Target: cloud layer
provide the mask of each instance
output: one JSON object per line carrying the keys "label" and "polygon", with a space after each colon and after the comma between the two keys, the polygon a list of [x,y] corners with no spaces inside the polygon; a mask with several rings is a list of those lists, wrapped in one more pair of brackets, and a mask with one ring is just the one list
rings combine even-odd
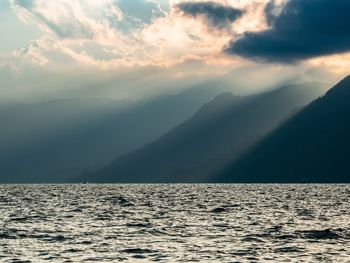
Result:
{"label": "cloud layer", "polygon": [[346,0],[319,0],[315,1],[301,0],[289,0],[284,6],[279,15],[276,15],[272,12],[274,8],[273,1],[265,8],[267,20],[271,28],[260,32],[247,32],[238,40],[233,40],[226,50],[227,53],[237,55],[256,60],[260,60],[270,62],[277,62],[288,63],[320,56],[329,55],[350,51],[350,18],[349,14],[350,6],[350,1]]}
{"label": "cloud layer", "polygon": [[[37,0],[9,0],[17,16],[25,23],[34,25],[40,28],[43,33],[42,38],[34,40],[22,49],[14,52],[17,65],[30,62],[37,64],[56,67],[65,64],[69,66],[91,66],[106,69],[118,67],[143,66],[153,66],[168,67],[189,60],[201,60],[210,63],[221,63],[222,59],[226,59],[222,52],[222,48],[232,36],[224,33],[220,35],[209,32],[206,24],[202,20],[190,19],[186,16],[180,15],[175,6],[182,3],[181,1],[149,0],[137,0],[133,1],[125,0],[59,0],[55,1]],[[210,17],[207,11],[208,20],[216,27],[223,27],[225,23],[232,21],[240,15],[240,11],[231,8],[219,22],[218,15]],[[222,5],[211,3],[205,7],[210,7],[212,11],[223,11]]]}
{"label": "cloud layer", "polygon": [[58,0],[54,1],[40,0],[9,0],[16,14],[23,22],[39,28],[43,34],[41,39],[36,39],[20,50],[14,50],[14,56],[17,64],[30,61],[34,63],[47,66],[51,63],[55,65],[68,64],[75,66],[82,65],[97,67],[104,69],[122,66],[138,66],[149,65],[167,67],[189,60],[199,60],[209,64],[242,63],[242,60],[233,55],[258,61],[268,62],[291,63],[321,56],[337,54],[350,51],[350,17],[347,13],[350,8],[350,1],[346,0],[331,1],[327,0],[308,1],[302,0],[252,0],[248,1],[224,0],[203,1],[199,0],[98,0]]}
{"label": "cloud layer", "polygon": [[[95,96],[137,97],[141,94],[155,94],[156,90],[180,88],[185,83],[197,82],[207,78],[230,76],[228,81],[233,81],[240,87],[251,87],[256,82],[257,86],[264,88],[262,83],[270,84],[267,80],[277,75],[288,83],[289,76],[315,76],[316,80],[333,80],[332,74],[339,78],[350,70],[350,54],[349,43],[349,28],[350,16],[346,15],[350,4],[349,0],[314,0],[210,0],[54,0],[8,0],[2,12],[13,18],[4,21],[15,20],[19,26],[12,30],[15,34],[11,43],[16,41],[17,45],[7,50],[0,50],[0,75],[1,79],[0,98],[14,98],[19,97],[46,98],[78,96],[90,93]],[[6,25],[0,37],[5,40],[9,35],[10,22],[5,22]],[[263,76],[267,76],[263,81],[256,81],[256,74],[248,75],[253,68]],[[27,36],[20,42],[21,32]],[[35,34],[28,32],[35,27]],[[267,66],[266,62],[277,62]],[[127,75],[125,81],[118,80]],[[247,79],[251,82],[244,84]],[[134,84],[129,80],[136,80]]]}
{"label": "cloud layer", "polygon": [[223,29],[230,29],[233,22],[237,20],[238,18],[242,16],[243,12],[241,10],[215,2],[185,2],[177,5],[177,7],[183,14],[188,16],[197,18],[198,17],[202,17],[205,21],[209,27],[222,30]]}

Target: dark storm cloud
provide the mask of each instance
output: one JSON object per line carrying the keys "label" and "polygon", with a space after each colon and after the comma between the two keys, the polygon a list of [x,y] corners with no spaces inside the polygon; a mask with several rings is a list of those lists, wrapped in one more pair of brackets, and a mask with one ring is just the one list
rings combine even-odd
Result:
{"label": "dark storm cloud", "polygon": [[218,3],[212,2],[185,2],[177,5],[177,8],[181,11],[187,16],[196,17],[200,16],[204,17],[206,22],[210,27],[218,29],[223,29],[227,28],[243,14],[243,11],[227,6]]}
{"label": "dark storm cloud", "polygon": [[350,51],[350,0],[289,0],[279,15],[275,17],[273,13],[273,2],[267,5],[265,12],[271,29],[258,33],[249,32],[236,41],[232,41],[225,52],[256,60],[289,63],[309,58],[345,52]]}
{"label": "dark storm cloud", "polygon": [[265,14],[267,22],[268,25],[274,24],[273,23],[277,17],[275,13],[274,12],[276,8],[276,4],[274,0],[272,0],[266,4],[265,9]]}

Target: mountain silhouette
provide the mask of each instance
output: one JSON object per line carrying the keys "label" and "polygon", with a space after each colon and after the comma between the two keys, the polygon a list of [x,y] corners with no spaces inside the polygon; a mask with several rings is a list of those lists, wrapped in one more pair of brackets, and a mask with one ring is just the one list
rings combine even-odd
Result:
{"label": "mountain silhouette", "polygon": [[175,95],[167,95],[136,101],[126,101],[103,99],[73,99],[49,101],[31,104],[18,103],[0,107],[0,120],[2,126],[0,130],[0,183],[20,183],[63,182],[84,172],[97,169],[103,167],[117,157],[151,142],[191,116],[205,103],[211,99],[220,92],[214,88],[203,86],[196,86]]}
{"label": "mountain silhouette", "polygon": [[208,164],[215,163],[211,168],[221,165],[238,157],[253,145],[263,136],[272,130],[283,120],[298,108],[303,106],[324,93],[326,89],[326,85],[318,83],[306,83],[301,85],[292,85],[260,94],[241,97],[235,96],[229,93],[223,93],[205,105],[190,119],[174,128],[168,133],[149,145],[117,159],[105,168],[84,176],[78,180],[86,180],[90,182],[199,182],[207,181],[212,172],[206,173],[202,171],[198,173],[193,171],[199,171]]}
{"label": "mountain silhouette", "polygon": [[348,76],[340,82],[323,96],[313,102],[270,134],[261,142],[240,159],[234,163],[217,178],[213,181],[226,182],[254,182],[293,183],[350,183],[350,177],[350,77]]}

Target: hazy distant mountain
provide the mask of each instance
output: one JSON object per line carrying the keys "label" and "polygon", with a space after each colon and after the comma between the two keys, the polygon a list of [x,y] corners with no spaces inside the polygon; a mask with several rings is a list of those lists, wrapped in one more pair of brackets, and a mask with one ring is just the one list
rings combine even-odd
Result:
{"label": "hazy distant mountain", "polygon": [[218,89],[198,86],[190,89],[178,95],[168,95],[134,102],[128,101],[80,99],[60,100],[31,104],[12,104],[0,106],[0,182],[63,182],[72,177],[84,172],[104,166],[120,155],[136,149],[156,139],[194,114],[198,108],[218,94]]}
{"label": "hazy distant mountain", "polygon": [[300,182],[339,183],[350,182],[350,77],[347,77],[338,84],[323,97],[316,100],[269,135],[241,159],[224,172],[218,179],[220,182]]}
{"label": "hazy distant mountain", "polygon": [[[223,160],[232,160],[240,155],[260,138],[273,129],[294,110],[305,105],[322,94],[326,91],[326,85],[318,83],[306,83],[302,85],[291,85],[269,92],[257,95],[238,97],[228,93],[221,94],[201,108],[194,117],[188,120],[154,142],[132,153],[117,159],[106,168],[84,177],[85,180],[96,182],[202,182],[208,180],[207,176],[211,174],[200,169],[213,162],[223,164]],[[214,165],[209,165],[213,170]],[[193,171],[201,170],[197,173]]]}

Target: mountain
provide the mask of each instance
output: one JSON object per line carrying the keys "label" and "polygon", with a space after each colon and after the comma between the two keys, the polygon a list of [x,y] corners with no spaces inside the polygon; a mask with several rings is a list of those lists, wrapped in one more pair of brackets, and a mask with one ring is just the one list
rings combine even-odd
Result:
{"label": "mountain", "polygon": [[107,167],[91,174],[86,175],[78,179],[92,182],[200,182],[207,181],[211,173],[202,172],[198,173],[194,172],[209,163],[220,163],[220,165],[239,156],[260,139],[264,135],[272,130],[294,110],[305,105],[326,91],[326,86],[319,83],[307,83],[300,85],[292,85],[261,94],[241,97],[235,96],[229,93],[224,93],[218,96],[212,101],[203,106],[192,118],[181,124],[154,142],[125,156],[118,158]]}
{"label": "mountain", "polygon": [[218,177],[216,181],[225,182],[263,182],[286,183],[350,183],[350,76],[348,76],[329,91],[325,96],[318,99],[313,102],[266,137],[266,138],[239,160],[234,163]]}
{"label": "mountain", "polygon": [[205,103],[213,98],[219,91],[213,88],[198,86],[189,89],[177,95],[168,95],[136,101],[131,101],[100,99],[73,99],[49,101],[31,104],[18,103],[0,106],[0,183],[18,183],[65,182],[81,173],[103,167],[119,156],[151,142],[191,116]]}

